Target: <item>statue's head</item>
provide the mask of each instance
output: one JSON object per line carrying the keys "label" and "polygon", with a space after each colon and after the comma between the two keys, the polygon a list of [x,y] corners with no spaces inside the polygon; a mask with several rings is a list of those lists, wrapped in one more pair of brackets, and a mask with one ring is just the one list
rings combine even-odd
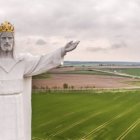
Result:
{"label": "statue's head", "polygon": [[1,24],[0,27],[0,52],[6,53],[10,52],[13,53],[14,47],[14,26],[8,22],[5,22]]}

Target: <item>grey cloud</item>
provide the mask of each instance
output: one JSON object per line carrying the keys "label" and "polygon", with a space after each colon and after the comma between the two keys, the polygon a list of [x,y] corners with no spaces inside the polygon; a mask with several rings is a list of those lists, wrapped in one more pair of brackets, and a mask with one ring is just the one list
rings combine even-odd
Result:
{"label": "grey cloud", "polygon": [[108,48],[104,48],[100,46],[96,47],[87,47],[86,50],[87,51],[91,52],[95,52],[106,51],[107,49]]}
{"label": "grey cloud", "polygon": [[129,0],[124,0],[123,2],[120,0],[113,0],[115,1],[109,0],[86,0],[88,1],[80,0],[71,1],[67,0],[60,0],[59,2],[56,0],[49,1],[43,0],[42,1],[36,0],[33,2],[29,0],[24,0],[19,3],[18,0],[10,1],[8,3],[3,1],[0,7],[1,11],[5,13],[1,19],[4,19],[4,17],[11,19],[16,25],[17,32],[28,35],[37,34],[52,36],[55,35],[70,36],[77,37],[80,33],[81,39],[90,38],[94,36],[98,36],[100,37],[104,36],[109,37],[115,34],[130,34],[133,29],[134,33],[139,26],[140,28],[140,21],[138,17],[138,13],[140,12],[140,7],[132,8],[131,3],[136,5],[138,1],[134,0],[133,2]]}
{"label": "grey cloud", "polygon": [[123,41],[119,41],[121,42],[116,42],[112,44],[110,49],[117,49],[127,47],[127,44]]}
{"label": "grey cloud", "polygon": [[102,46],[92,47],[88,47],[87,46],[86,51],[95,52],[104,52],[112,50],[118,50],[116,49],[126,48],[127,46],[127,44],[123,41],[119,41],[121,42],[112,42],[109,47],[107,46]]}
{"label": "grey cloud", "polygon": [[[104,48],[104,46],[100,46],[94,47],[89,46],[86,50],[101,51],[118,50],[124,47],[130,48],[134,43],[138,48],[138,43],[136,44],[135,42],[139,42],[140,30],[139,32],[140,26],[140,20],[139,16],[140,10],[140,1],[138,0],[85,0],[53,0],[49,1],[45,0],[25,0],[21,1],[17,0],[9,0],[5,1],[0,1],[0,12],[1,22],[4,20],[8,20],[15,25],[16,35],[24,36],[23,38],[31,36],[48,37],[55,37],[59,36],[61,37],[65,37],[65,39],[76,39],[80,40],[84,42],[94,39],[94,40],[102,38],[109,39],[110,42],[112,42],[109,47]],[[123,36],[123,40],[128,40],[127,44],[120,41],[114,41],[113,36]],[[39,43],[35,42],[39,45],[43,45],[45,43]],[[28,42],[28,43],[32,43],[32,40]],[[47,40],[48,43],[52,42]]]}
{"label": "grey cloud", "polygon": [[38,39],[36,43],[38,45],[45,45],[46,43],[47,42],[42,39]]}

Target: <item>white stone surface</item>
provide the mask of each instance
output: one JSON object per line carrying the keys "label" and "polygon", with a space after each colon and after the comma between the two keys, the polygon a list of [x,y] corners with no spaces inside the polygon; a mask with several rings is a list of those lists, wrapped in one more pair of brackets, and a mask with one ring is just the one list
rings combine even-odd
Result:
{"label": "white stone surface", "polygon": [[23,54],[13,60],[12,58],[7,58],[1,59],[0,64],[0,140],[31,140],[31,77],[34,75],[39,74],[48,70],[61,64],[63,58],[62,55],[62,49],[59,49],[53,53],[49,55],[39,56],[33,56],[29,54]]}
{"label": "white stone surface", "polygon": [[45,72],[53,68],[58,66],[62,63],[64,55],[68,52],[71,51],[76,48],[79,43],[79,41],[75,42],[72,41],[66,44],[65,47],[59,49],[54,52],[47,55],[37,56],[33,56],[30,54],[21,54],[17,57],[15,57],[14,50],[14,33],[12,32],[1,32],[0,35],[0,140],[31,140],[31,84],[32,76],[35,75]]}

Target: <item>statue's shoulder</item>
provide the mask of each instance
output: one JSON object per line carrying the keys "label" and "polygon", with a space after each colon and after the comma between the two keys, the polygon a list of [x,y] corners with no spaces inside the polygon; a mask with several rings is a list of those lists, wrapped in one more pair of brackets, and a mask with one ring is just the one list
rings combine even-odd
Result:
{"label": "statue's shoulder", "polygon": [[35,55],[30,54],[32,53],[19,53],[21,54],[17,54],[16,58],[20,60],[26,61],[30,61],[36,59],[37,59],[41,56]]}
{"label": "statue's shoulder", "polygon": [[34,56],[30,53],[20,53],[19,54],[18,53],[16,57],[18,58],[23,58],[30,57]]}

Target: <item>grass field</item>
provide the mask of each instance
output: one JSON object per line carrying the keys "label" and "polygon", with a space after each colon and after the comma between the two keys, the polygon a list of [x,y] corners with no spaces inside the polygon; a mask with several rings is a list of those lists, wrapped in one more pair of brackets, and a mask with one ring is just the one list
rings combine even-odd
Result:
{"label": "grass field", "polygon": [[124,73],[136,76],[140,76],[140,68],[128,68],[124,69],[120,69],[120,72],[123,73]]}
{"label": "grass field", "polygon": [[95,75],[103,75],[114,76],[116,75],[112,73],[108,73],[103,71],[96,71],[99,69],[95,70],[79,70],[71,71],[61,72],[64,74],[82,74],[86,75],[84,74]]}
{"label": "grass field", "polygon": [[128,74],[136,76],[140,76],[140,68],[111,68],[105,69],[107,68],[103,69],[100,70],[112,71],[111,72],[117,71],[116,72]]}
{"label": "grass field", "polygon": [[65,93],[60,93],[56,92],[48,93],[33,94],[32,99],[33,114],[32,131],[32,139],[35,140],[94,140],[92,139],[99,140],[139,140],[140,138],[140,91],[135,91],[113,92],[105,92],[97,93],[94,91],[72,91]]}

